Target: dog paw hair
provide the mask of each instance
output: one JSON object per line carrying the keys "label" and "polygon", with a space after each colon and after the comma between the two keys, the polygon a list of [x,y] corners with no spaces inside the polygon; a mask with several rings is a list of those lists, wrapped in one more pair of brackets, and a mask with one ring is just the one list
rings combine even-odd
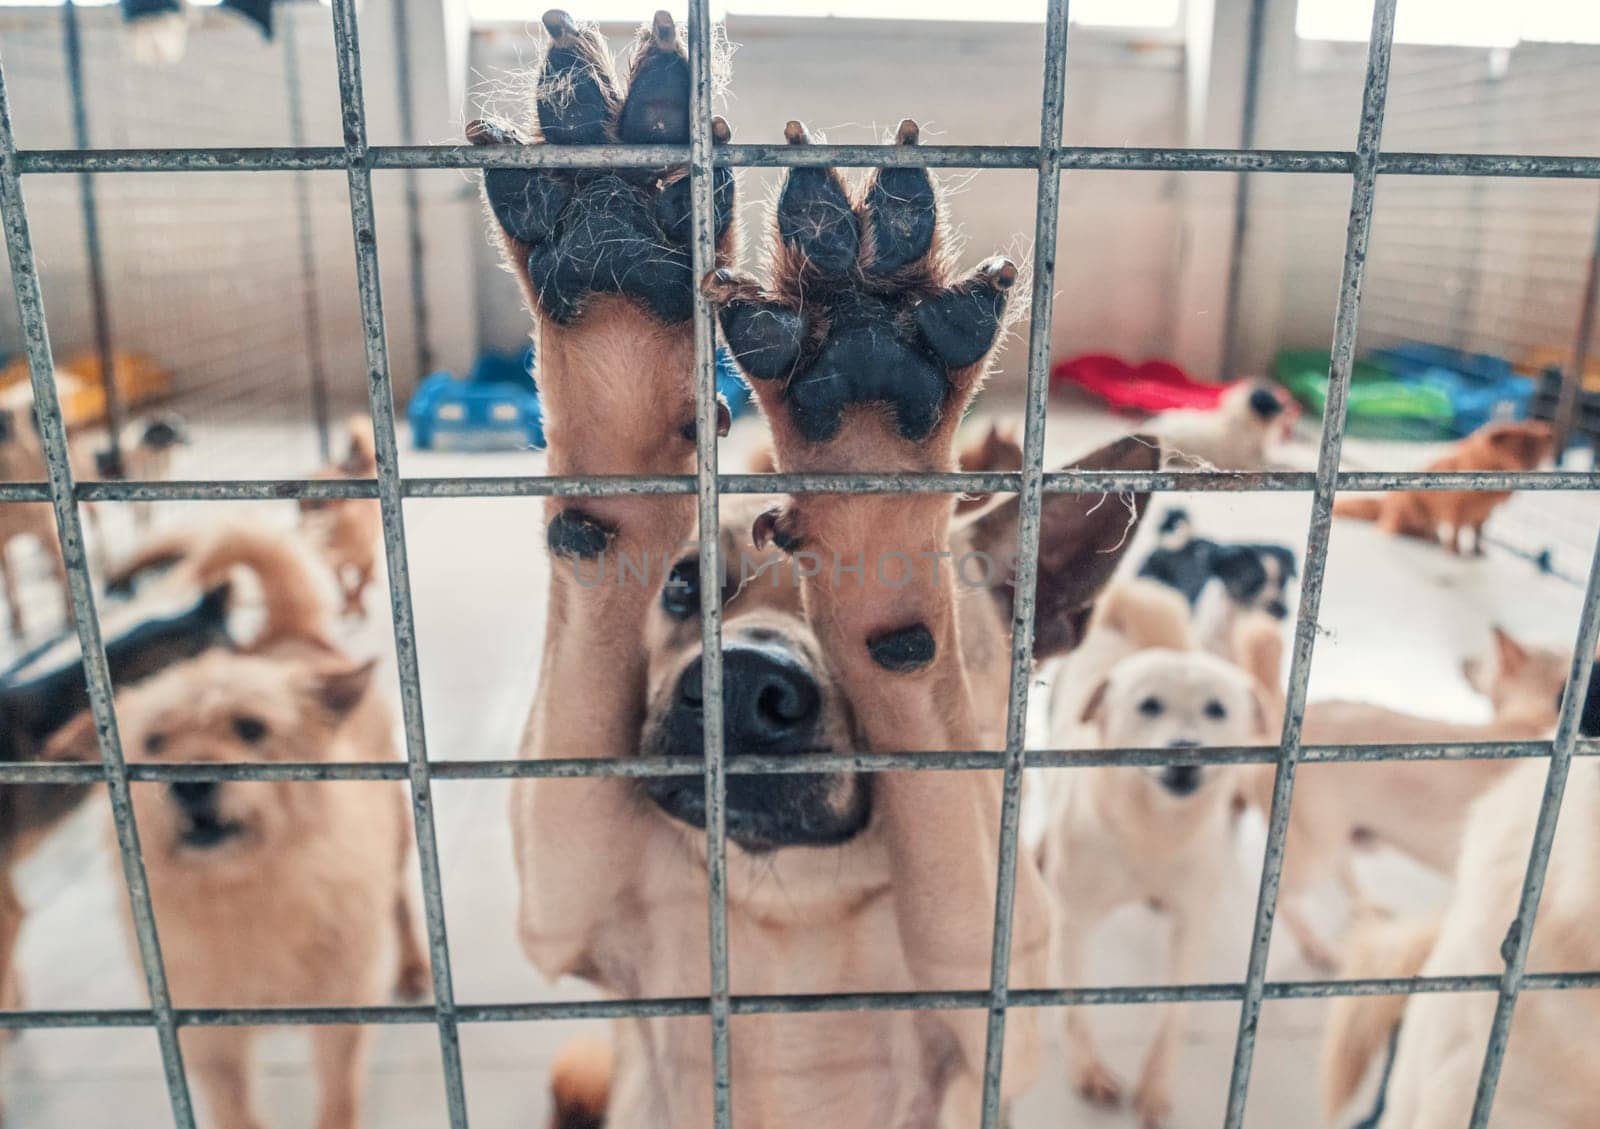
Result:
{"label": "dog paw hair", "polygon": [[[775,205],[769,287],[725,269],[710,273],[701,285],[719,307],[720,322],[731,353],[752,381],[772,427],[782,469],[844,469],[837,458],[819,453],[858,425],[874,433],[869,441],[844,445],[884,465],[873,469],[950,469],[952,432],[982,378],[985,362],[1005,322],[1009,296],[1019,276],[1016,266],[1004,258],[990,258],[964,278],[954,279],[937,191],[925,168],[878,168],[853,192],[833,167],[791,169]],[[791,120],[785,131],[790,145],[808,145],[813,140],[803,124]],[[896,145],[916,145],[919,127],[908,118],[896,130]]]}
{"label": "dog paw hair", "polygon": [[[488,169],[482,179],[489,208],[501,231],[504,250],[535,309],[552,322],[566,326],[581,318],[590,295],[621,294],[640,302],[656,319],[669,324],[687,323],[693,312],[690,182],[685,167],[670,169]],[[534,122],[525,130],[483,120],[469,122],[466,135],[473,145],[687,144],[690,139],[690,74],[687,55],[671,16],[662,11],[640,29],[625,88],[614,73],[603,39],[593,25],[579,25],[563,10],[550,10],[542,19],[550,41],[536,81]],[[731,169],[713,170],[716,233],[720,250],[731,247],[734,191]],[[726,143],[732,134],[719,116],[711,124],[715,143]]]}

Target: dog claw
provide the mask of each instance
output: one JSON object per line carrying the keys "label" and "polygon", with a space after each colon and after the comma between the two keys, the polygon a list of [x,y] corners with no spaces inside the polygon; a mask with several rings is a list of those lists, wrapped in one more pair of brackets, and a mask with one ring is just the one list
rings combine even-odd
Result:
{"label": "dog claw", "polygon": [[730,124],[721,115],[714,115],[711,122],[711,131],[713,143],[717,145],[724,145],[730,143],[732,134]]}
{"label": "dog claw", "polygon": [[989,259],[968,279],[921,302],[914,310],[913,319],[924,342],[951,368],[960,368],[975,364],[991,349],[1003,321],[1010,288],[1016,283],[1016,267],[1004,258]]}
{"label": "dog claw", "polygon": [[794,510],[780,506],[775,506],[758,515],[752,526],[752,539],[756,548],[764,550],[770,543],[787,553],[795,553],[804,543],[794,527]]}
{"label": "dog claw", "polygon": [[797,120],[789,120],[785,126],[784,134],[787,143],[791,145],[806,145],[811,143],[810,135],[805,125]]}
{"label": "dog claw", "polygon": [[609,140],[609,126],[617,111],[618,99],[610,71],[609,58],[596,30],[579,28],[565,11],[554,9],[544,14],[543,23],[551,39],[536,88],[537,113],[543,135],[548,142],[567,145],[602,144]]}

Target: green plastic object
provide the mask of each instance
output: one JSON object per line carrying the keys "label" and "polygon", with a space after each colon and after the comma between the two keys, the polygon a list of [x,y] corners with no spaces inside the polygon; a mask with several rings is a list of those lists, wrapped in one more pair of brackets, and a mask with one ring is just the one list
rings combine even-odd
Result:
{"label": "green plastic object", "polygon": [[[1381,365],[1359,360],[1354,367],[1348,402],[1346,433],[1365,438],[1428,439],[1452,436],[1454,410],[1448,396],[1438,388],[1394,379]],[[1320,416],[1325,408],[1330,354],[1311,350],[1285,350],[1279,353],[1274,364],[1275,376],[1307,410]]]}

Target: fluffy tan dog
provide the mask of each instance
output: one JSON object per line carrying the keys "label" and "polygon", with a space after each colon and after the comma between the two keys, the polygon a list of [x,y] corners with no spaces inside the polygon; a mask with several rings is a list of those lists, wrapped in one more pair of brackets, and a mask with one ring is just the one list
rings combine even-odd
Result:
{"label": "fluffy tan dog", "polygon": [[[394,782],[179,782],[134,786],[134,800],[153,903],[175,1005],[184,1007],[362,1006],[382,1003],[393,990],[410,997],[426,991],[430,968],[417,936],[406,870],[411,822],[403,790]],[[268,535],[230,530],[197,538],[193,550],[162,583],[177,584],[218,567],[218,562],[248,563],[258,575],[265,597],[266,623],[248,653],[214,652],[173,668],[117,696],[122,741],[130,761],[179,764],[368,761],[396,759],[390,711],[371,685],[373,663],[355,664],[328,641],[326,618],[310,572],[298,552]],[[256,1032],[247,1027],[185,1029],[184,1053],[219,1127],[257,1129],[262,1124],[249,1060]],[[359,1123],[368,1028],[322,1026],[310,1028],[321,1091],[318,1129],[353,1129]],[[93,723],[86,715],[52,741],[53,756],[84,760],[95,756]]]}
{"label": "fluffy tan dog", "polygon": [[[1379,1129],[1455,1129],[1468,1121],[1495,1011],[1495,994],[1424,994],[1406,999],[1371,997],[1343,1001],[1330,1024],[1325,1056],[1325,1098],[1330,1114],[1347,1103],[1369,1060],[1386,1044],[1396,1021],[1400,1028]],[[1507,924],[1517,913],[1534,826],[1545,787],[1547,764],[1530,760],[1518,764],[1473,806],[1467,823],[1450,904],[1440,922],[1396,926],[1385,936],[1370,938],[1359,958],[1372,976],[1499,974]],[[1494,1110],[1494,1124],[1522,1129],[1586,1129],[1600,1123],[1600,1084],[1588,1058],[1600,1035],[1600,993],[1590,990],[1524,991],[1516,1006]],[[1580,757],[1572,764],[1528,960],[1529,973],[1587,971],[1600,966],[1600,903],[1593,878],[1600,863],[1600,765]]]}
{"label": "fluffy tan dog", "polygon": [[[1266,722],[1262,702],[1252,678],[1232,663],[1198,650],[1189,634],[1186,602],[1170,589],[1145,581],[1130,581],[1108,591],[1080,649],[1064,663],[1051,710],[1051,744],[1063,748],[1168,748],[1176,762],[1160,767],[1095,767],[1052,772],[1044,779],[1046,823],[1041,852],[1046,881],[1056,898],[1056,965],[1064,986],[1082,986],[1087,946],[1095,925],[1116,908],[1134,902],[1156,905],[1170,916],[1169,958],[1163,982],[1193,982],[1209,945],[1212,910],[1230,859],[1235,767],[1207,764],[1205,746],[1245,746],[1261,741]],[[1144,1127],[1159,1126],[1171,1112],[1173,1076],[1182,1039],[1185,1004],[1165,1005],[1131,1102]],[[1123,1086],[1095,1051],[1084,1008],[1067,1008],[1065,1022],[1067,1069],[1078,1094],[1100,1105],[1118,1104]],[[1093,664],[1113,660],[1096,681]],[[1094,687],[1082,701],[1082,686]]]}
{"label": "fluffy tan dog", "polygon": [[[320,548],[343,593],[342,614],[365,616],[364,594],[373,579],[381,540],[382,524],[380,503],[372,499],[299,500],[302,532]],[[373,478],[378,472],[371,419],[365,416],[352,416],[347,420],[348,448],[344,458],[319,470],[315,477],[323,479]]]}
{"label": "fluffy tan dog", "polygon": [[[1482,531],[1493,510],[1511,498],[1511,491],[1398,491],[1375,496],[1348,496],[1335,499],[1335,515],[1374,522],[1387,533],[1443,542],[1453,553],[1462,554],[1467,530],[1472,532],[1471,553],[1482,554]],[[1457,443],[1450,453],[1426,465],[1425,471],[1522,471],[1536,469],[1554,454],[1554,432],[1550,424],[1538,421],[1489,424]]]}
{"label": "fluffy tan dog", "polygon": [[[1336,959],[1297,910],[1296,901],[1332,876],[1337,878],[1359,907],[1365,900],[1350,866],[1357,845],[1386,845],[1438,871],[1448,872],[1455,863],[1468,808],[1513,762],[1483,759],[1454,761],[1381,761],[1364,764],[1301,764],[1292,803],[1280,898],[1280,913],[1307,959],[1329,968]],[[1307,744],[1448,743],[1536,740],[1549,737],[1556,725],[1558,704],[1570,666],[1570,656],[1525,646],[1495,627],[1491,654],[1462,664],[1469,682],[1490,700],[1494,715],[1487,724],[1463,724],[1416,716],[1366,703],[1333,700],[1307,705],[1302,738]],[[1274,766],[1253,764],[1243,772],[1242,794],[1264,814],[1270,809]]]}

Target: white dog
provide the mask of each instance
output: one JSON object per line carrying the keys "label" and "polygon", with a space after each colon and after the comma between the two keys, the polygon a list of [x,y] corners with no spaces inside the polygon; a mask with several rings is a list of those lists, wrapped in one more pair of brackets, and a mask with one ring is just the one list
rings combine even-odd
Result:
{"label": "white dog", "polygon": [[[1267,723],[1254,679],[1226,660],[1194,649],[1188,635],[1187,606],[1174,592],[1140,580],[1109,591],[1079,653],[1086,661],[1073,663],[1058,683],[1049,726],[1056,747],[1128,747],[1173,749],[1176,763],[1153,767],[1096,767],[1052,772],[1046,785],[1047,820],[1041,850],[1044,872],[1058,911],[1055,964],[1065,986],[1081,986],[1087,942],[1094,926],[1115,909],[1132,901],[1151,904],[1169,915],[1171,934],[1166,982],[1193,981],[1209,944],[1209,919],[1230,858],[1235,768],[1207,763],[1205,747],[1257,744]],[[1183,1004],[1165,1005],[1132,1100],[1144,1126],[1158,1126],[1170,1111],[1172,1076],[1182,1033]],[[1099,1105],[1120,1102],[1122,1086],[1096,1054],[1082,1008],[1068,1008],[1065,1026],[1068,1071],[1080,1095]],[[1097,681],[1086,665],[1110,657],[1113,663]],[[1152,639],[1165,645],[1140,649]]]}

